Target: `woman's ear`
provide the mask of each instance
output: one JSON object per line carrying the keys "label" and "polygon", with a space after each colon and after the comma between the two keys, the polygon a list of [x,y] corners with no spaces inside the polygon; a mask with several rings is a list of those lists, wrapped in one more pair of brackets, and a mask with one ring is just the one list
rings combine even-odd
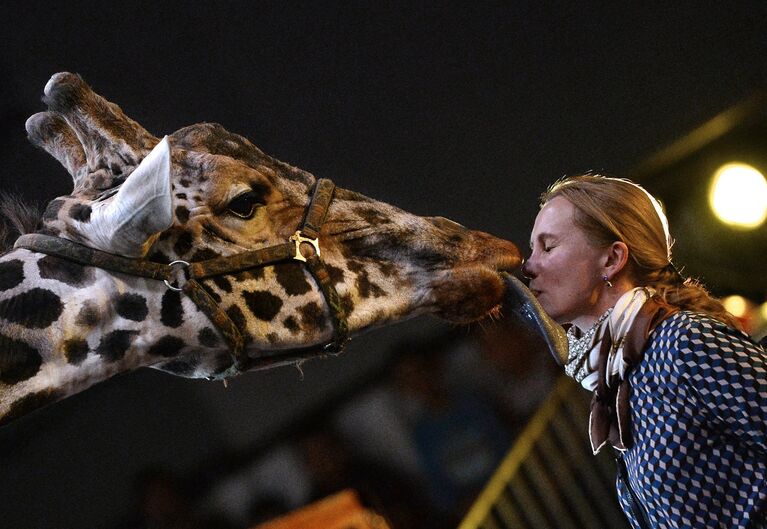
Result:
{"label": "woman's ear", "polygon": [[604,268],[604,272],[608,278],[613,278],[625,268],[628,262],[629,254],[629,250],[626,244],[621,241],[614,241],[606,250],[606,255]]}

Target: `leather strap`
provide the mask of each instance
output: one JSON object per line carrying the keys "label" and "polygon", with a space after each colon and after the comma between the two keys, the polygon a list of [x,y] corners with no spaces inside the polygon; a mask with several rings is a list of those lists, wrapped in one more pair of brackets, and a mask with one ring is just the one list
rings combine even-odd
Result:
{"label": "leather strap", "polygon": [[58,257],[87,266],[92,266],[119,273],[159,280],[173,280],[174,269],[167,265],[150,261],[128,258],[94,249],[69,240],[44,234],[33,233],[20,236],[14,244],[14,248],[22,248]]}
{"label": "leather strap", "polygon": [[[348,339],[348,326],[346,312],[324,264],[320,259],[318,238],[334,195],[335,184],[327,179],[318,179],[300,228],[288,242],[238,254],[189,263],[178,261],[168,264],[158,263],[142,259],[131,259],[88,247],[66,239],[42,234],[26,234],[17,239],[14,248],[22,248],[62,258],[86,266],[92,266],[119,273],[165,281],[167,286],[183,291],[208,318],[221,333],[227,343],[237,371],[244,371],[258,363],[258,359],[250,358],[245,352],[245,339],[241,331],[205,289],[198,280],[242,271],[267,265],[287,262],[293,259],[304,261],[315,280],[328,305],[334,330],[333,340],[322,348],[327,352],[340,352]],[[310,347],[280,352],[276,355],[287,361],[297,352],[301,358],[317,348]],[[169,283],[178,279],[178,263],[187,266],[181,288],[172,287]],[[309,242],[315,249],[315,253],[306,257],[301,254],[300,245]],[[267,364],[276,362],[268,359]]]}
{"label": "leather strap", "polygon": [[314,239],[318,237],[327,215],[329,207],[334,195],[335,186],[332,181],[325,179],[319,179],[316,184],[312,198],[303,220],[301,230],[305,236]]}
{"label": "leather strap", "polygon": [[327,304],[328,304],[334,330],[334,337],[332,342],[326,345],[324,349],[328,352],[337,353],[341,351],[348,340],[348,323],[346,317],[346,311],[338,294],[332,283],[327,269],[321,260],[316,256],[308,259],[306,264],[312,275],[323,293]]}
{"label": "leather strap", "polygon": [[243,335],[228,315],[220,307],[216,302],[200,284],[196,279],[190,279],[184,285],[182,290],[209,319],[214,326],[219,330],[227,343],[234,363],[235,369],[239,371],[243,369],[247,361],[247,356],[244,351],[245,347],[245,340]]}
{"label": "leather strap", "polygon": [[234,273],[279,262],[291,260],[292,256],[293,243],[284,243],[277,245],[228,256],[214,258],[189,264],[189,274],[191,278],[202,279],[229,273]]}

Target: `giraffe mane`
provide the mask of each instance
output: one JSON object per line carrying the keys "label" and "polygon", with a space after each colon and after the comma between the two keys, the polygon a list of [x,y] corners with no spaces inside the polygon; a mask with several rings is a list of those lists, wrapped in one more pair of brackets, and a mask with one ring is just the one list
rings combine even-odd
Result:
{"label": "giraffe mane", "polygon": [[10,250],[18,236],[28,233],[34,232],[37,228],[42,216],[41,209],[39,204],[25,201],[17,194],[0,191],[0,234],[0,253],[4,253]]}

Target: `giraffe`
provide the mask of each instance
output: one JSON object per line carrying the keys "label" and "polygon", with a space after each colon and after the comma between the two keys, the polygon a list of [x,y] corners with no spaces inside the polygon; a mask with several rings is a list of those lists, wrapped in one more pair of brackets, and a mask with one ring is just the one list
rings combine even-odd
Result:
{"label": "giraffe", "polygon": [[[268,156],[243,137],[210,122],[187,126],[161,139],[149,133],[114,104],[94,92],[78,74],[56,73],[45,86],[43,100],[48,109],[27,119],[26,127],[30,141],[58,160],[72,177],[74,191],[47,204],[35,236],[66,243],[83,251],[174,271],[164,280],[112,270],[21,244],[0,256],[0,425],[120,373],[147,366],[185,377],[223,379],[246,370],[285,364],[323,353],[322,345],[334,342],[342,314],[344,331],[352,334],[428,312],[456,323],[473,322],[497,311],[506,287],[500,272],[518,270],[522,260],[516,245],[441,217],[421,217],[349,190],[331,187],[314,238],[294,238],[322,181],[309,173]],[[296,257],[199,278],[199,291],[242,338],[240,358],[234,358],[224,329],[179,285],[184,279],[177,267],[212,262],[257,249],[283,245],[295,243]],[[321,261],[323,278],[298,259]]]}

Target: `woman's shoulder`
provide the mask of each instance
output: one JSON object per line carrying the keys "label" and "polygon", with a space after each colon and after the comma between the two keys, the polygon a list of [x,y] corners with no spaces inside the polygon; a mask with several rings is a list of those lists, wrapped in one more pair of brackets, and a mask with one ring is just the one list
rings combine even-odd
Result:
{"label": "woman's shoulder", "polygon": [[676,349],[681,353],[696,354],[706,354],[713,349],[731,351],[738,351],[748,354],[764,354],[764,350],[749,335],[722,322],[706,314],[683,310],[675,313],[658,324],[653,333],[653,344]]}
{"label": "woman's shoulder", "polygon": [[750,339],[748,335],[742,331],[734,328],[719,320],[709,315],[702,313],[685,310],[681,310],[674,313],[659,323],[655,330],[660,330],[687,331],[693,334],[701,334],[719,332]]}

